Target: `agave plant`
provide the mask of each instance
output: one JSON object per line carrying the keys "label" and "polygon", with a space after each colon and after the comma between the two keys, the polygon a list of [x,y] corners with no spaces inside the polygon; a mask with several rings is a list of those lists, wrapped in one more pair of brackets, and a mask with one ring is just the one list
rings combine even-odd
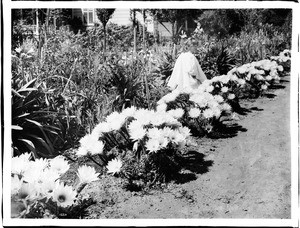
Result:
{"label": "agave plant", "polygon": [[221,49],[221,51],[217,59],[217,68],[220,75],[224,75],[225,74],[235,66],[237,62],[235,58],[230,54],[226,47],[223,46]]}
{"label": "agave plant", "polygon": [[116,94],[115,98],[113,102],[114,109],[119,111],[125,108],[129,107],[133,105],[139,107],[145,106],[145,102],[143,92],[144,89],[143,84],[143,71],[142,73],[143,68],[139,60],[134,60],[131,64],[123,66],[117,63],[115,64],[109,64],[107,68],[110,75],[110,85]]}
{"label": "agave plant", "polygon": [[165,52],[162,57],[161,55],[158,61],[158,64],[152,72],[161,78],[161,80],[165,81],[169,76],[171,76],[174,66],[175,62],[176,59],[170,53],[166,52]]}
{"label": "agave plant", "polygon": [[58,128],[49,124],[53,118],[55,119],[57,113],[50,111],[47,107],[47,99],[46,94],[38,89],[35,85],[37,79],[33,79],[19,89],[12,89],[12,146],[14,150],[14,156],[28,151],[32,151],[36,157],[51,157],[55,155],[55,152],[53,144],[50,139],[58,135]]}

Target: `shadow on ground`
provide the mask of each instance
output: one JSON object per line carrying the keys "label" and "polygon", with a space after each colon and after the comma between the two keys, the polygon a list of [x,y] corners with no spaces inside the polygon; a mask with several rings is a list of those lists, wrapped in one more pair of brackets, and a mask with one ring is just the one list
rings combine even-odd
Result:
{"label": "shadow on ground", "polygon": [[176,177],[175,179],[175,183],[186,183],[193,180],[197,179],[196,173],[197,174],[203,174],[209,171],[209,167],[213,166],[213,161],[211,160],[205,160],[205,155],[196,151],[187,151],[182,157],[180,163],[183,170],[190,171],[190,172],[179,173]]}
{"label": "shadow on ground", "polygon": [[229,123],[223,124],[225,123],[221,123],[216,126],[213,131],[208,134],[208,137],[211,138],[215,139],[224,138],[231,138],[237,136],[238,132],[246,132],[247,130],[247,129],[236,123]]}
{"label": "shadow on ground", "polygon": [[265,97],[270,98],[275,98],[277,95],[270,93],[266,93],[261,96]]}

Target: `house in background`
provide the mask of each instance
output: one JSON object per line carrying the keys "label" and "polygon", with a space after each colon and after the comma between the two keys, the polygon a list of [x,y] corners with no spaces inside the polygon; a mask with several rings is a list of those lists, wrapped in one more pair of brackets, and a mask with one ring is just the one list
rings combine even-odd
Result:
{"label": "house in background", "polygon": [[[172,36],[172,24],[169,22],[161,22],[156,20],[151,16],[148,15],[145,20],[145,24],[147,31],[151,33],[156,35],[158,39],[170,39]],[[90,8],[78,8],[76,9],[72,9],[72,18],[79,18],[87,28],[95,26],[95,24],[101,24],[97,18],[96,9]],[[132,21],[130,18],[130,9],[122,8],[117,8],[108,23],[114,23],[118,25],[132,25]],[[191,19],[187,19],[184,26],[181,28],[188,33],[191,33],[196,27],[196,23]],[[144,22],[142,14],[140,12],[136,12],[136,17],[139,23],[143,25]]]}
{"label": "house in background", "polygon": [[[101,23],[98,19],[96,12],[96,9],[92,8],[78,8],[76,9],[72,9],[72,18],[77,18],[81,19],[81,20],[85,26],[90,27],[96,26],[94,25],[96,24],[101,24]],[[114,23],[118,25],[132,25],[132,22],[130,18],[130,9],[126,9],[120,8],[118,10],[117,8],[109,21],[109,23]],[[146,19],[145,24],[148,32],[152,33],[154,28],[153,23],[153,18],[152,18],[148,16]],[[137,12],[136,13],[136,17],[139,23],[142,24],[144,23],[143,18],[141,13]]]}

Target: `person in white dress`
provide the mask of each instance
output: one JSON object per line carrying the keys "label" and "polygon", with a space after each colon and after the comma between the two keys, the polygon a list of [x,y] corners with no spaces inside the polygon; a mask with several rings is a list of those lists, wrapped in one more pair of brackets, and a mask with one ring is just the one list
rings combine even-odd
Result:
{"label": "person in white dress", "polygon": [[196,89],[203,81],[207,79],[198,61],[194,55],[197,47],[198,42],[192,39],[187,39],[184,43],[182,52],[179,56],[176,61],[171,75],[167,84],[172,90],[179,89],[179,90],[184,89],[190,89],[188,88]]}

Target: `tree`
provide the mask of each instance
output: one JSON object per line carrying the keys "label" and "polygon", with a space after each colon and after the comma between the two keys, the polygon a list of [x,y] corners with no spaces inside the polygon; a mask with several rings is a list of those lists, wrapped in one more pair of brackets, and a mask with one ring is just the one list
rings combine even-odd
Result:
{"label": "tree", "polygon": [[96,13],[98,18],[102,24],[103,25],[104,41],[104,45],[103,49],[105,50],[103,50],[105,53],[106,49],[106,26],[109,20],[112,16],[115,10],[116,9],[110,9],[106,8],[108,9],[96,9]]}
{"label": "tree", "polygon": [[163,25],[162,22],[170,22],[172,26],[172,31],[170,31],[170,32],[172,36],[172,41],[173,41],[175,45],[179,40],[179,35],[181,30],[183,29],[187,30],[187,21],[196,19],[202,12],[202,10],[198,9],[151,9],[149,10],[153,17],[155,17],[157,21]]}
{"label": "tree", "polygon": [[198,18],[199,23],[200,21],[201,26],[205,32],[206,33],[211,36],[215,36],[220,39],[224,38],[229,35],[231,35],[240,31],[245,24],[245,18],[242,13],[241,11],[233,9],[217,9],[215,10],[205,10],[202,15]]}

